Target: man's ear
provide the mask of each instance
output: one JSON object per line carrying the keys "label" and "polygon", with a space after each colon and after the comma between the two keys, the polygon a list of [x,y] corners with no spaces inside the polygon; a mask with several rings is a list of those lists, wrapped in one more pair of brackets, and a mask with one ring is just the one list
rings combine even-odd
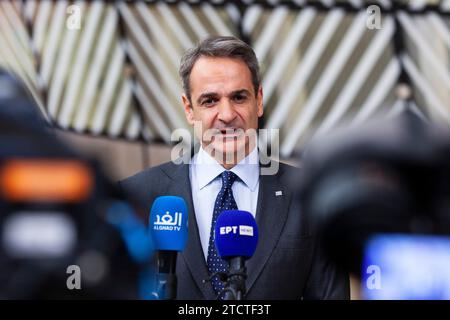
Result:
{"label": "man's ear", "polygon": [[259,87],[256,99],[257,105],[257,113],[258,117],[262,117],[264,112],[263,107],[263,93],[262,86],[259,86]]}
{"label": "man's ear", "polygon": [[185,115],[188,123],[193,126],[194,124],[194,118],[193,109],[191,104],[190,101],[184,93],[182,96],[182,100],[184,107]]}

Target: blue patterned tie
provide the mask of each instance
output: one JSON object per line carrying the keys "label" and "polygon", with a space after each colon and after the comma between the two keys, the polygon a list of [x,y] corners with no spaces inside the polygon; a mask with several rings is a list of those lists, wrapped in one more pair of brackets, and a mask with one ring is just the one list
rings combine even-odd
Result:
{"label": "blue patterned tie", "polygon": [[[211,275],[217,272],[228,272],[228,263],[220,258],[218,255],[214,240],[214,231],[217,219],[221,212],[225,210],[238,210],[237,205],[233,196],[232,190],[232,186],[237,177],[237,175],[230,171],[225,171],[221,174],[222,182],[222,187],[216,199],[212,220],[208,249],[207,264],[208,270]],[[218,276],[214,276],[211,281],[213,288],[216,294],[219,294],[224,288],[223,283],[220,281]]]}

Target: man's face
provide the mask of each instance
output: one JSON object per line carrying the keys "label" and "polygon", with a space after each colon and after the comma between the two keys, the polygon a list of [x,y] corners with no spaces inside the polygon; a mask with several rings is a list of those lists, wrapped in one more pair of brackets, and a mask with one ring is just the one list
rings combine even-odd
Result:
{"label": "man's face", "polygon": [[[250,129],[258,130],[258,118],[263,115],[263,102],[262,87],[258,88],[256,97],[252,81],[251,72],[245,63],[238,59],[211,57],[200,57],[195,64],[190,74],[191,97],[192,105],[184,94],[182,98],[188,122],[192,125],[197,121],[202,122],[203,132],[196,131],[197,138],[202,142],[203,148],[207,149],[212,147],[218,154],[237,154],[238,150],[245,150],[245,156],[254,148],[249,146],[250,139],[246,138],[242,133]],[[201,134],[212,129],[213,136]]]}

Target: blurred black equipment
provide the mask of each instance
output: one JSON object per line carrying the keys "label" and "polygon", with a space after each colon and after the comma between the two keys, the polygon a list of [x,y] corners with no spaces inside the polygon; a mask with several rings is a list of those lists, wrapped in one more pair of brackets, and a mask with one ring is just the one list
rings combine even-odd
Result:
{"label": "blurred black equipment", "polygon": [[[152,254],[150,239],[130,208],[123,201],[114,184],[109,182],[102,173],[97,163],[83,157],[60,141],[46,125],[36,108],[27,97],[25,90],[17,87],[18,83],[1,72],[0,82],[9,85],[3,87],[0,97],[0,267],[0,299],[135,299],[142,297],[141,290],[151,292],[151,288],[143,288],[142,267]],[[136,264],[136,253],[136,244],[141,248],[140,261]],[[144,237],[134,237],[130,234],[138,234]]]}
{"label": "blurred black equipment", "polygon": [[300,182],[300,196],[303,209],[317,228],[322,240],[325,252],[343,267],[357,275],[361,274],[364,251],[368,240],[373,236],[381,234],[397,234],[446,235],[450,234],[450,133],[448,129],[430,125],[411,112],[407,111],[394,118],[381,120],[335,132],[331,135],[317,138],[305,152]]}

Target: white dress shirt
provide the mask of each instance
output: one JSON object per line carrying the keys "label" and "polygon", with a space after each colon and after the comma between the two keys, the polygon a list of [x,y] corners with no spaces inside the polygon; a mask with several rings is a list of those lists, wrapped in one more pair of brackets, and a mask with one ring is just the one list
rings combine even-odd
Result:
{"label": "white dress shirt", "polygon": [[[191,185],[194,209],[199,232],[200,239],[204,255],[206,262],[208,249],[212,217],[216,198],[222,186],[221,173],[226,170],[212,157],[201,147],[198,153],[194,155],[190,167],[190,181]],[[232,187],[233,195],[239,210],[249,211],[255,217],[256,213],[259,188],[259,159],[258,148],[255,147],[251,153],[230,170],[238,176]]]}

